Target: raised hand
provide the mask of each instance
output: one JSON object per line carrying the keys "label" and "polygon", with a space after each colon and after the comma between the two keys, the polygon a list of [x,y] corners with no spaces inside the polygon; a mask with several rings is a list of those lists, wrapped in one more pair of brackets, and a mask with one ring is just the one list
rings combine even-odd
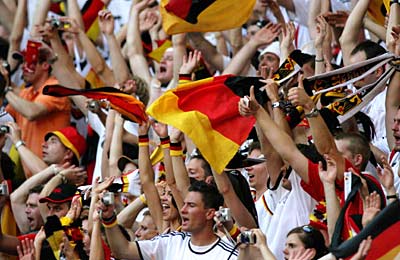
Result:
{"label": "raised hand", "polygon": [[72,201],[71,204],[71,206],[66,216],[74,221],[78,218],[79,218],[81,212],[82,206],[79,196],[75,196]]}
{"label": "raised hand", "polygon": [[258,46],[267,45],[271,43],[278,37],[281,32],[281,26],[280,24],[276,24],[268,23],[267,25],[262,28],[253,36],[252,40]]}
{"label": "raised hand", "polygon": [[191,74],[198,65],[200,61],[201,57],[201,52],[197,50],[192,51],[194,52],[190,51],[188,56],[186,55],[184,55],[183,60],[179,73],[182,74]]}
{"label": "raised hand", "polygon": [[171,127],[170,138],[171,142],[178,142],[182,141],[184,136],[182,132],[178,129],[174,127]]}
{"label": "raised hand", "polygon": [[151,124],[150,120],[149,120],[145,122],[143,122],[143,123],[139,125],[138,132],[139,135],[147,135]]}
{"label": "raised hand", "polygon": [[164,138],[168,136],[168,125],[158,122],[153,121],[152,126],[154,130],[160,138]]}
{"label": "raised hand", "polygon": [[381,203],[380,195],[375,191],[368,196],[366,196],[365,201],[364,210],[362,218],[362,224],[364,228],[380,211]]}
{"label": "raised hand", "polygon": [[384,187],[386,190],[387,191],[388,191],[394,188],[394,174],[392,169],[387,160],[384,156],[381,156],[381,164],[383,168],[383,170],[381,167],[377,167],[377,174],[380,182]]}
{"label": "raised hand", "polygon": [[87,172],[83,169],[85,168],[74,166],[74,165],[62,170],[58,173],[64,175],[68,182],[77,186],[80,186],[85,184],[87,177]]}
{"label": "raised hand", "polygon": [[306,109],[311,110],[314,106],[314,104],[312,100],[305,91],[303,83],[303,75],[300,74],[298,78],[298,83],[299,81],[298,87],[296,87],[289,89],[288,96],[288,100],[295,106],[301,106]]}
{"label": "raised hand", "polygon": [[372,239],[370,235],[368,238],[363,240],[360,244],[357,253],[350,259],[353,260],[362,260],[366,258],[366,256],[367,256],[372,244]]}
{"label": "raised hand", "polygon": [[93,184],[93,192],[94,192],[98,194],[102,193],[105,190],[112,184],[115,179],[115,176],[111,176],[113,177],[107,177],[103,182],[99,182],[99,181],[100,178],[98,176]]}
{"label": "raised hand", "polygon": [[148,31],[156,24],[159,19],[158,15],[153,11],[148,11],[146,12],[142,12],[139,16],[139,28],[140,32],[144,32]]}
{"label": "raised hand", "polygon": [[322,162],[319,162],[319,174],[321,181],[325,183],[334,185],[337,175],[337,165],[335,160],[327,155],[327,154],[324,155],[327,165],[327,169],[325,170],[324,171]]}
{"label": "raised hand", "polygon": [[34,260],[35,258],[35,250],[34,241],[31,239],[25,238],[25,239],[21,241],[21,246],[17,246],[17,250],[19,259],[22,260]]}
{"label": "raised hand", "polygon": [[295,38],[295,33],[296,29],[294,23],[292,22],[290,22],[286,24],[286,26],[282,31],[282,37],[281,44],[282,48],[290,49],[290,47],[293,43]]}
{"label": "raised hand", "polygon": [[247,96],[243,98],[241,98],[238,104],[239,109],[239,113],[243,116],[250,116],[255,114],[261,106],[260,106],[255,98],[254,91],[254,86],[251,86],[250,91],[250,96]]}
{"label": "raised hand", "polygon": [[109,10],[102,10],[98,12],[98,21],[101,32],[105,35],[113,35],[114,33],[114,18],[112,14]]}
{"label": "raised hand", "polygon": [[274,80],[270,79],[265,79],[267,80],[259,80],[265,84],[264,88],[268,97],[272,103],[279,101],[279,94],[278,90],[279,86],[278,85]]}
{"label": "raised hand", "polygon": [[333,27],[340,28],[344,28],[345,25],[349,15],[349,13],[345,11],[338,11],[335,13],[329,12],[324,14],[323,16],[324,16],[328,24]]}
{"label": "raised hand", "polygon": [[329,27],[329,25],[325,19],[324,16],[321,15],[316,18],[316,37],[314,43],[315,48],[318,49],[322,48],[323,44],[326,39]]}

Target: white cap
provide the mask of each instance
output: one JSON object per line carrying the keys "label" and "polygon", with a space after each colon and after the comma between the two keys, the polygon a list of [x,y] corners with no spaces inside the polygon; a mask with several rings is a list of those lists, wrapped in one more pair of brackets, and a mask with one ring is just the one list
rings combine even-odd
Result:
{"label": "white cap", "polygon": [[264,54],[269,53],[275,54],[279,59],[280,57],[280,45],[279,41],[274,41],[263,50],[261,52],[259,55],[259,60]]}

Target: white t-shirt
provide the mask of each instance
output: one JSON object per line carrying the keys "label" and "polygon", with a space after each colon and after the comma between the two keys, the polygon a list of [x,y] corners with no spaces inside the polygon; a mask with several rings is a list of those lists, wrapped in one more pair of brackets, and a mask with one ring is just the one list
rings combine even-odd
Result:
{"label": "white t-shirt", "polygon": [[300,185],[300,178],[293,170],[289,177],[292,187],[291,191],[284,194],[280,199],[277,204],[267,232],[266,234],[269,248],[277,259],[284,259],[283,252],[287,235],[290,230],[296,227],[310,223],[309,222],[309,216],[316,204],[316,201],[309,196],[302,188]]}
{"label": "white t-shirt", "polygon": [[399,164],[400,156],[400,152],[394,152],[396,153],[392,156],[391,157],[389,163],[392,168],[394,176],[394,185],[397,194],[400,194],[400,178],[398,172],[399,172],[400,162]]}
{"label": "white t-shirt", "polygon": [[281,199],[283,197],[289,192],[280,185],[275,191],[273,191],[268,189],[255,203],[258,218],[259,226],[260,230],[265,234],[267,234],[271,221],[278,203]]}
{"label": "white t-shirt", "polygon": [[238,251],[234,249],[232,245],[227,243],[218,237],[216,241],[209,245],[205,246],[196,246],[191,243],[191,238],[190,233],[184,232],[170,232],[172,233],[157,236],[150,240],[136,241],[141,259],[155,259],[159,260],[164,259],[178,259],[193,260],[197,259],[212,260],[217,260],[237,259],[238,255]]}

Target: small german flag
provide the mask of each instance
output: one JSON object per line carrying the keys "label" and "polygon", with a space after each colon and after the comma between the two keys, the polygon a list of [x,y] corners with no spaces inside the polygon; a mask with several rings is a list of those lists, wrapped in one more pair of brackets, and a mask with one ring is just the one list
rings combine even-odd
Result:
{"label": "small german flag", "polygon": [[94,89],[90,89],[80,90],[63,87],[59,85],[46,85],[43,90],[43,94],[58,97],[62,97],[74,95],[80,95],[97,100],[105,100],[109,101],[111,107],[118,112],[123,116],[128,119],[134,122],[141,123],[147,120],[147,116],[145,112],[145,107],[143,103],[132,96],[112,87],[105,87]]}
{"label": "small german flag", "polygon": [[249,0],[245,1],[237,0],[204,0],[200,1],[196,0],[162,0],[160,8],[163,22],[163,27],[167,34],[175,34],[185,32],[197,32],[220,31],[241,26],[245,23],[251,14],[256,0]]}
{"label": "small german flag", "polygon": [[249,94],[250,85],[255,85],[255,94],[257,99],[260,104],[264,104],[267,99],[266,94],[258,89],[264,85],[255,77],[240,77],[229,75],[223,75],[183,84],[167,92],[153,103],[147,110],[148,114],[157,120],[166,124],[171,125],[179,129],[191,138],[204,157],[217,172],[222,172],[227,164],[233,157],[242,143],[246,140],[255,123],[255,117],[242,117],[238,111],[238,102],[241,97]]}

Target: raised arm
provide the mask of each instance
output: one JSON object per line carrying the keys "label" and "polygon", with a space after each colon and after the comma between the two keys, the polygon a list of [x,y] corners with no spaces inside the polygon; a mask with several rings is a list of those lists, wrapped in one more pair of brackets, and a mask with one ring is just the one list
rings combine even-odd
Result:
{"label": "raised arm", "polygon": [[122,137],[124,129],[123,128],[124,120],[121,115],[117,113],[114,119],[114,127],[113,131],[112,136],[109,155],[109,171],[112,177],[113,176],[120,176],[121,172],[118,168],[118,160],[121,156],[123,152],[122,151]]}
{"label": "raised arm", "polygon": [[132,1],[127,31],[127,40],[126,42],[129,61],[132,73],[138,76],[144,80],[149,86],[151,82],[151,77],[148,68],[147,62],[144,56],[143,48],[141,42],[141,37],[139,27],[139,15],[141,11],[145,9],[148,4],[149,4],[150,0],[145,0],[138,3],[136,1]]}
{"label": "raised arm", "polygon": [[229,65],[225,69],[222,74],[234,74],[238,75],[242,71],[246,64],[248,64],[256,52],[258,48],[262,46],[271,44],[280,33],[281,31],[281,25],[277,24],[268,23],[268,24],[257,32],[242,48],[234,57],[231,61]]}
{"label": "raised arm", "polygon": [[7,60],[10,65],[11,70],[13,70],[17,65],[17,61],[14,59],[12,57],[13,52],[18,51],[20,50],[20,46],[22,39],[24,30],[27,24],[27,0],[18,0],[17,11],[16,11],[10,36],[10,42],[9,40],[10,46],[9,48]]}
{"label": "raised arm", "polygon": [[239,198],[236,193],[229,178],[225,172],[217,173],[213,171],[214,180],[217,185],[219,192],[223,195],[225,204],[231,209],[231,213],[236,222],[240,226],[251,228],[256,228],[257,224],[252,216],[245,206]]}
{"label": "raised arm", "polygon": [[242,115],[247,116],[254,115],[257,121],[265,136],[267,137],[271,144],[280,155],[284,161],[288,162],[305,183],[309,183],[308,172],[308,161],[306,157],[298,150],[295,144],[291,138],[287,133],[284,133],[272,119],[268,113],[259,105],[255,99],[254,94],[254,87],[251,87],[250,92],[250,106],[247,106],[245,102],[242,99],[239,103],[239,111]]}
{"label": "raised arm", "polygon": [[340,42],[343,54],[343,60],[345,65],[349,65],[350,54],[357,44],[359,39],[359,33],[363,31],[363,20],[368,8],[370,0],[359,0],[354,7],[347,20],[343,31],[340,38]]}
{"label": "raised arm", "polygon": [[[400,119],[396,117],[397,112],[398,114],[400,103],[400,87],[398,83],[400,80],[400,71],[395,71],[391,79],[387,90],[386,97],[386,103],[385,101],[386,109],[385,121],[386,127],[386,133],[388,145],[391,150],[395,148],[395,139],[393,135],[392,127],[394,123],[398,125]],[[396,55],[400,55],[400,26],[393,26],[392,29],[392,40],[390,41],[391,51],[395,53]],[[394,3],[391,7],[391,11],[396,12],[400,12],[400,5]]]}
{"label": "raised arm", "polygon": [[162,207],[160,197],[154,182],[154,173],[149,156],[149,147],[148,130],[150,126],[150,122],[146,122],[139,126],[139,165],[140,177],[141,185],[147,200],[149,210],[159,231],[162,232],[166,228],[163,224]]}
{"label": "raised arm", "polygon": [[336,194],[335,182],[338,174],[337,173],[336,163],[333,159],[326,155],[325,154],[325,159],[327,163],[327,168],[325,171],[323,168],[322,162],[319,162],[319,174],[321,181],[323,184],[326,202],[327,216],[327,220],[329,240],[331,240],[335,229],[336,222],[339,216],[340,210],[340,204]]}
{"label": "raised arm", "polygon": [[114,34],[114,18],[111,12],[107,10],[101,10],[99,13],[99,26],[101,31],[105,37],[107,41],[110,50],[111,62],[113,71],[115,78],[118,83],[122,84],[130,78],[129,69],[124,59],[118,42]]}
{"label": "raised arm", "polygon": [[121,259],[141,259],[138,248],[136,242],[129,242],[123,235],[117,223],[117,218],[114,211],[115,208],[114,205],[105,206],[100,200],[96,211],[101,212],[100,217],[102,221],[105,228],[105,232],[112,252],[114,257]]}
{"label": "raised arm", "polygon": [[165,169],[166,180],[167,184],[171,190],[173,196],[177,205],[177,208],[180,209],[183,205],[183,197],[181,193],[177,187],[177,183],[176,183],[174,174],[173,169],[172,161],[170,153],[170,138],[168,134],[168,126],[161,123],[155,122],[152,126],[154,130],[160,138],[161,146],[162,151],[164,156],[163,161]]}
{"label": "raised arm", "polygon": [[51,165],[44,170],[29,178],[25,181],[14,191],[10,195],[11,205],[13,212],[17,212],[22,214],[15,214],[14,215],[15,220],[21,233],[26,233],[30,231],[29,226],[28,220],[23,212],[25,212],[26,206],[26,201],[29,195],[29,191],[36,186],[44,183],[54,176],[57,171],[56,165]]}
{"label": "raised arm", "polygon": [[305,115],[310,115],[317,111],[316,115],[310,116],[306,116],[309,123],[314,143],[317,149],[320,154],[326,154],[334,160],[336,161],[337,171],[340,172],[345,172],[345,162],[344,158],[338,150],[336,146],[334,138],[330,132],[322,117],[318,111],[315,105],[311,99],[306,93],[304,89],[302,75],[299,78],[299,87],[293,88],[289,90],[288,97],[289,101],[295,106],[302,106],[304,109]]}
{"label": "raised arm", "polygon": [[[35,154],[27,147],[24,145],[19,145],[16,149],[21,159],[25,164],[27,168],[31,171],[32,175],[34,175],[42,171],[48,167],[48,165],[40,158]],[[16,146],[17,143],[22,144],[21,134],[21,130],[17,124],[13,122],[9,122],[8,125],[10,128],[10,132],[8,136]]]}

